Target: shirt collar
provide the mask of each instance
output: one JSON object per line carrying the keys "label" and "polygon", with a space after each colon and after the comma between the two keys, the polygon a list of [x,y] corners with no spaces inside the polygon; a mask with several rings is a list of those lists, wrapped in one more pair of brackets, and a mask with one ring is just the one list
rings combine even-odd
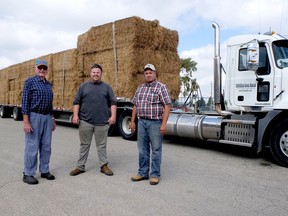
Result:
{"label": "shirt collar", "polygon": [[47,81],[45,77],[43,81],[38,75],[35,75],[35,79],[40,82],[41,82],[41,81],[45,83]]}
{"label": "shirt collar", "polygon": [[156,84],[156,80],[152,81],[154,82],[148,83],[146,81],[144,85],[148,87],[154,87]]}
{"label": "shirt collar", "polygon": [[91,83],[95,85],[99,85],[103,82],[102,81],[101,79],[99,82],[93,82],[91,79],[90,81]]}

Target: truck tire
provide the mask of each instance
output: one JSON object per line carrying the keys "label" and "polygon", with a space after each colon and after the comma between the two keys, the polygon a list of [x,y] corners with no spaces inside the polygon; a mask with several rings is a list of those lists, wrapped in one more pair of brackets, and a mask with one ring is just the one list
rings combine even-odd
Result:
{"label": "truck tire", "polygon": [[14,107],[13,110],[13,118],[16,122],[17,121],[23,120],[23,116],[21,112],[21,108],[17,107]]}
{"label": "truck tire", "polygon": [[9,108],[10,107],[1,106],[0,109],[0,117],[3,118],[7,118],[11,116],[11,114]]}
{"label": "truck tire", "polygon": [[270,150],[273,157],[278,164],[285,167],[288,167],[288,119],[286,119],[280,122],[274,127],[270,137],[269,143],[270,145]]}
{"label": "truck tire", "polygon": [[[130,128],[130,127],[132,112],[132,110],[128,109],[124,111],[123,111],[119,118],[118,125],[119,130],[120,134],[124,139],[129,140],[137,140],[137,128],[133,133]],[[134,123],[137,125],[137,122]]]}
{"label": "truck tire", "polygon": [[108,136],[115,136],[119,135],[119,131],[117,125],[115,124],[111,125],[110,124],[108,132]]}

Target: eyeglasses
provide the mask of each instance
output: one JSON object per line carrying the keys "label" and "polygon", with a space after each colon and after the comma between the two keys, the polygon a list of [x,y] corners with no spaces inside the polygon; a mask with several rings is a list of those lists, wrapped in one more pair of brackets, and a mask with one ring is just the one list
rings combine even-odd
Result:
{"label": "eyeglasses", "polygon": [[46,70],[49,68],[46,66],[42,66],[44,65],[36,67],[40,70],[43,70],[41,69]]}

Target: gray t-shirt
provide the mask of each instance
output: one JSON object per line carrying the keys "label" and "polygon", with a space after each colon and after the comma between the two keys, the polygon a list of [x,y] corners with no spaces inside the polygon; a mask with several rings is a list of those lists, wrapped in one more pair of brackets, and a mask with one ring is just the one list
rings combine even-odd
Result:
{"label": "gray t-shirt", "polygon": [[74,100],[73,105],[80,105],[79,116],[80,119],[93,125],[103,125],[108,124],[108,120],[111,115],[110,109],[111,105],[116,105],[117,101],[113,91],[112,87],[104,82],[94,83],[90,81],[86,81],[86,82],[81,84]]}

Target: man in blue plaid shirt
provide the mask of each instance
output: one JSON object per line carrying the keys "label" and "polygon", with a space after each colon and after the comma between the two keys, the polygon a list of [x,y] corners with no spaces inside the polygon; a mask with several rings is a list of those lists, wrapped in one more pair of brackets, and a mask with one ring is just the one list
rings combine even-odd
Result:
{"label": "man in blue plaid shirt", "polygon": [[[150,178],[150,185],[158,185],[161,175],[160,171],[162,155],[162,146],[163,136],[166,131],[166,126],[170,111],[171,101],[167,86],[156,80],[156,70],[153,64],[147,64],[144,68],[144,76],[146,82],[138,87],[134,96],[131,102],[134,104],[131,121],[131,130],[135,131],[136,126],[135,124],[136,116],[138,116],[138,131],[137,135],[139,155],[139,163],[138,174],[130,179],[133,181],[138,181],[145,180]],[[151,157],[151,170],[149,174],[150,166],[150,148],[152,152]]]}
{"label": "man in blue plaid shirt", "polygon": [[50,180],[54,180],[56,177],[49,172],[49,164],[51,153],[51,148],[52,132],[57,127],[52,113],[53,92],[51,83],[45,78],[48,73],[48,62],[41,60],[37,60],[35,66],[35,71],[36,75],[27,79],[24,84],[22,100],[23,127],[25,134],[24,166],[23,181],[28,184],[38,184],[38,180],[33,176],[36,174],[38,157],[38,151],[40,155],[39,160],[39,170],[41,173],[41,177]]}

